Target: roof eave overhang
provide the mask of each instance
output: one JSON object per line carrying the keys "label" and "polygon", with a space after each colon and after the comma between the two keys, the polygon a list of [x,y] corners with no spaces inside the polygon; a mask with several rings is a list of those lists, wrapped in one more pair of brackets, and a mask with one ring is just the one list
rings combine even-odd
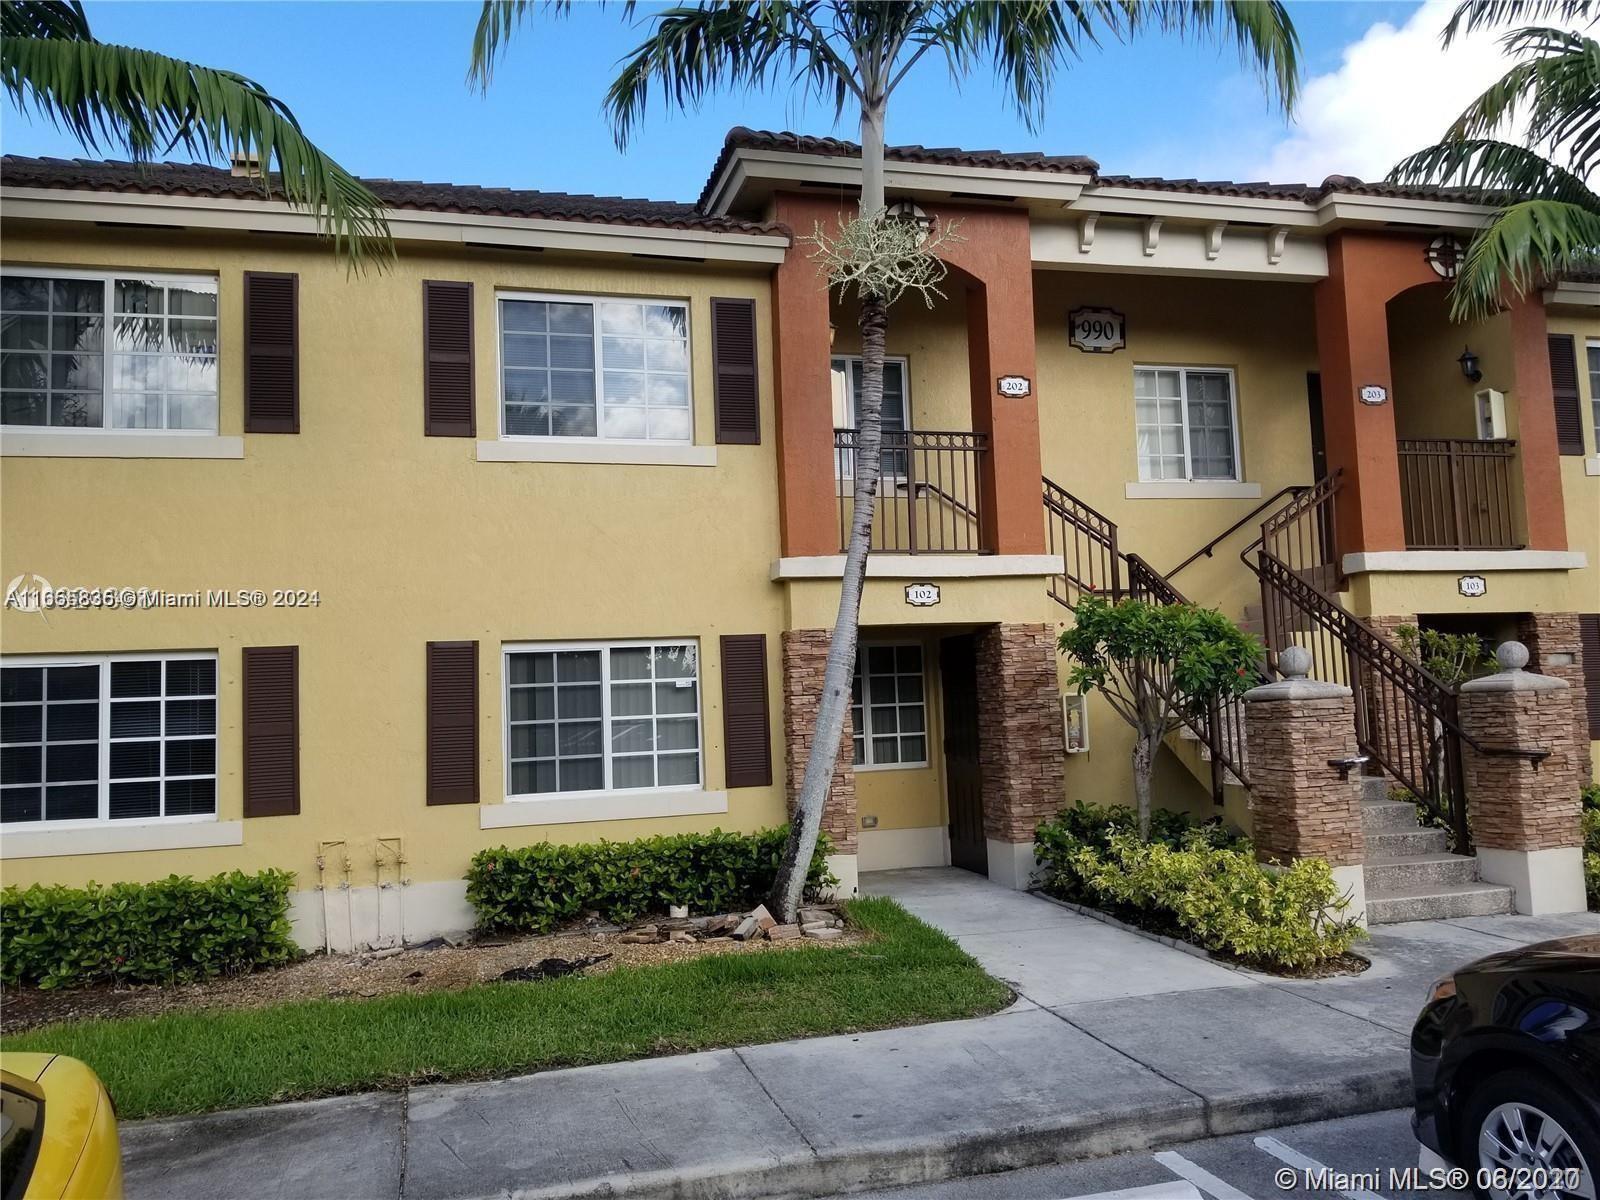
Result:
{"label": "roof eave overhang", "polygon": [[[1002,199],[1053,200],[1064,205],[1073,203],[1091,181],[1090,175],[1069,172],[892,161],[885,164],[885,186],[890,191],[944,196],[954,192],[966,198],[989,196]],[[730,155],[706,193],[705,212],[722,217],[732,212],[742,194],[753,187],[781,190],[804,185],[836,185],[845,189],[860,190],[862,168],[859,156],[838,156],[739,148]]]}
{"label": "roof eave overhang", "polygon": [[[784,234],[723,232],[603,222],[396,209],[385,212],[393,238],[402,241],[652,256],[661,258],[771,265],[782,263],[790,242]],[[281,201],[24,187],[0,187],[0,202],[6,218],[194,228],[238,232],[305,234],[319,232],[315,219]]]}
{"label": "roof eave overhang", "polygon": [[1600,308],[1600,283],[1581,281],[1561,281],[1544,291],[1543,298],[1547,307],[1560,308],[1578,308],[1587,309]]}

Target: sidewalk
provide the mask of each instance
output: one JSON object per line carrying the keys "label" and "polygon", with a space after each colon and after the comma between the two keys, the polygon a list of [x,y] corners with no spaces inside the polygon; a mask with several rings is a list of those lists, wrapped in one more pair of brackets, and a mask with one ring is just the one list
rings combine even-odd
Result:
{"label": "sidewalk", "polygon": [[124,1126],[127,1197],[211,1200],[221,1197],[458,1200],[494,1196],[741,1197],[814,1195],[939,1179],[1395,1106],[1408,1100],[1406,1035],[1428,982],[1451,967],[1496,949],[1600,926],[1596,915],[1554,919],[1495,917],[1380,928],[1367,949],[1375,965],[1360,977],[1294,983],[1233,970],[1125,932],[948,868],[866,876],[863,891],[889,895],[953,935],[993,973],[1014,983],[1020,1000],[1000,1014],[981,1019],[553,1072],[502,1081],[446,1085]]}

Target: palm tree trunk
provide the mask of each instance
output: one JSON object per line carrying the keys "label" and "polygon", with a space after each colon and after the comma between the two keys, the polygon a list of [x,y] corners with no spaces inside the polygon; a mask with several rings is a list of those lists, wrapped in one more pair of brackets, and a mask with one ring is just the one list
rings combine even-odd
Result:
{"label": "palm tree trunk", "polygon": [[[880,478],[882,431],[881,415],[887,306],[880,296],[862,298],[859,317],[863,378],[857,401],[857,441],[852,518],[841,583],[840,599],[825,666],[823,688],[801,788],[791,823],[790,833],[774,884],[770,905],[781,921],[792,923],[802,900],[809,864],[815,850],[850,700],[858,643],[860,606]],[[863,105],[861,120],[863,167],[860,215],[866,219],[879,216],[884,208],[884,100]]]}

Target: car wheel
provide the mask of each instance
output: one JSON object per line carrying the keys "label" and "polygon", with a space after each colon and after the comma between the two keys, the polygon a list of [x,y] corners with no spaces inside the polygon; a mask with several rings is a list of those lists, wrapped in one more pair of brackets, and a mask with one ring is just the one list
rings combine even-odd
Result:
{"label": "car wheel", "polygon": [[1472,1092],[1464,1115],[1459,1162],[1473,1173],[1473,1192],[1486,1200],[1600,1200],[1600,1132],[1593,1118],[1540,1076],[1521,1072],[1505,1072],[1492,1077]]}

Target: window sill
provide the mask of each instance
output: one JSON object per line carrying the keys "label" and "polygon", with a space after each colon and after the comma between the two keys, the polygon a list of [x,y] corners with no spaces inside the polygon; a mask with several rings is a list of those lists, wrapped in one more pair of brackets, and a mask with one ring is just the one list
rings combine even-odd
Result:
{"label": "window sill", "polygon": [[124,431],[85,432],[9,432],[0,433],[0,457],[172,459],[243,459],[244,442],[243,437],[177,433],[147,433]]}
{"label": "window sill", "polygon": [[1584,462],[1585,474],[1592,477],[1600,476],[1600,454],[1586,458]]}
{"label": "window sill", "polygon": [[480,828],[487,829],[723,813],[728,811],[727,791],[709,791],[697,788],[641,792],[595,792],[563,797],[519,799],[508,796],[503,804],[480,806]]}
{"label": "window sill", "polygon": [[717,463],[717,448],[709,445],[658,445],[596,442],[590,444],[567,441],[507,440],[477,441],[477,462],[530,462],[605,465],[651,465],[701,467],[714,467]]}
{"label": "window sill", "polygon": [[1125,497],[1129,499],[1259,499],[1262,495],[1262,488],[1260,484],[1225,481],[1171,481],[1130,482],[1125,485]]}
{"label": "window sill", "polygon": [[928,770],[932,765],[928,762],[915,762],[874,764],[854,764],[852,769],[856,774],[867,773],[918,770]]}
{"label": "window sill", "polygon": [[223,822],[205,818],[189,821],[173,820],[140,824],[79,826],[75,828],[0,831],[0,860],[201,848],[243,845],[243,822],[237,821]]}

